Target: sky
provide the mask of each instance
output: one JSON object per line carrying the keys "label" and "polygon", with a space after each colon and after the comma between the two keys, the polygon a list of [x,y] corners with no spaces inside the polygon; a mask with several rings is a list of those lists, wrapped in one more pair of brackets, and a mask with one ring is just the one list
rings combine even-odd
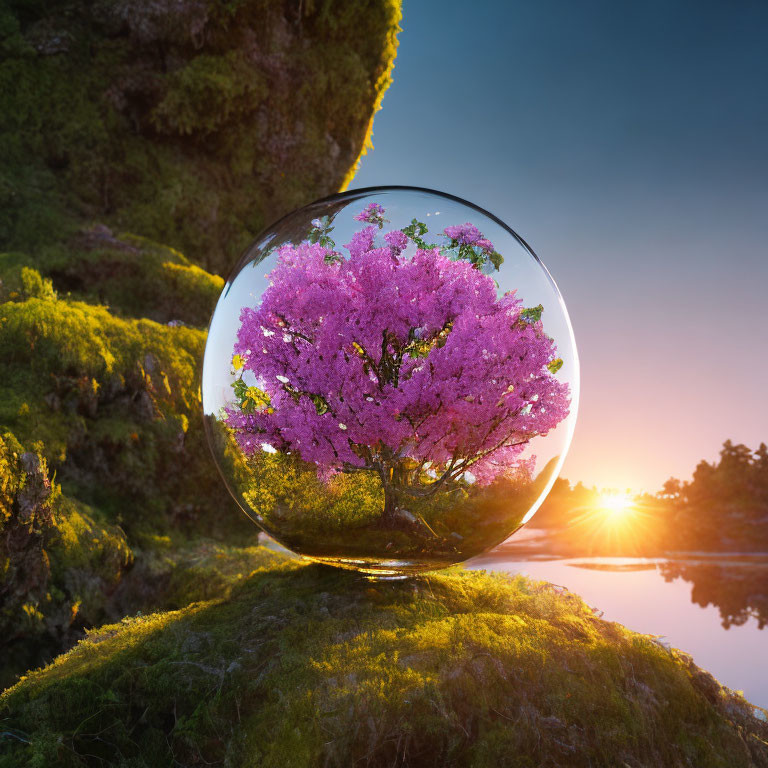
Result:
{"label": "sky", "polygon": [[550,270],[568,306],[581,361],[581,402],[575,436],[561,475],[590,485],[656,491],[670,475],[688,480],[699,460],[713,461],[726,438],[755,447],[768,439],[768,30],[768,2],[617,2],[538,0],[516,2],[405,0],[393,82],[374,121],[373,143],[350,188],[396,184],[428,187],[458,195],[495,213],[525,239]]}

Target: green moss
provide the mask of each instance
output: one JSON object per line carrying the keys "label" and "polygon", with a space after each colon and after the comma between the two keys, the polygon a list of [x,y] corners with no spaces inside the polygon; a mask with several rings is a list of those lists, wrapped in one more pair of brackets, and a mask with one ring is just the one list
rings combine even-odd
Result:
{"label": "green moss", "polygon": [[[58,508],[54,517],[55,529],[51,539],[52,550],[56,553],[53,563],[53,576],[56,581],[65,582],[70,579],[72,572],[88,570],[112,586],[116,584],[122,571],[132,560],[132,554],[126,543],[124,533],[117,528],[97,521],[99,516],[94,510],[65,498]],[[99,590],[98,599],[104,600],[103,590]]]}
{"label": "green moss", "polygon": [[266,78],[251,66],[244,51],[229,51],[222,56],[203,54],[196,56],[185,66],[164,75],[164,96],[151,112],[150,121],[159,132],[171,135],[215,134],[233,120],[247,120],[255,109],[265,101],[269,91]]}
{"label": "green moss", "polygon": [[228,597],[102,627],[50,666],[31,674],[0,698],[6,751],[0,765],[98,765],[103,760],[126,766],[213,763],[286,767],[319,765],[522,766],[762,766],[768,764],[768,727],[741,697],[721,687],[682,653],[666,650],[652,639],[598,619],[578,598],[541,583],[459,570],[401,583],[372,583],[354,575],[289,561],[269,563],[259,549],[233,555],[238,577]]}
{"label": "green moss", "polygon": [[[98,384],[104,384],[112,377],[130,377],[137,365],[143,369],[139,374],[152,381],[156,395],[179,406],[191,407],[196,398],[195,375],[197,359],[202,350],[205,335],[197,329],[164,326],[149,320],[123,320],[112,315],[106,308],[75,301],[58,301],[34,296],[25,301],[13,301],[0,305],[0,341],[4,364],[36,368],[39,373],[63,375],[70,371],[96,378]],[[149,364],[147,355],[155,356],[164,369],[159,371],[155,363]]]}
{"label": "green moss", "polygon": [[51,281],[55,282],[60,294],[91,303],[108,306],[111,312],[120,316],[143,317],[162,323],[182,324],[203,327],[207,324],[224,284],[222,278],[207,272],[192,263],[176,250],[134,235],[124,234],[116,237],[106,226],[100,225],[81,232],[71,249],[64,252],[51,252],[37,259],[37,268],[48,276],[34,294],[24,291],[21,285],[20,270],[29,269],[30,258],[20,254],[0,254],[0,275],[2,295],[5,299],[36,295],[40,297],[51,296]]}
{"label": "green moss", "polygon": [[229,597],[233,589],[247,580],[255,569],[275,565],[284,560],[283,556],[262,546],[236,547],[215,542],[204,542],[191,549],[178,551],[173,556],[173,566],[169,573],[168,586],[159,596],[158,604],[165,608],[178,609],[197,601]]}
{"label": "green moss", "polygon": [[[47,501],[39,510],[46,522],[39,530],[30,523],[14,526],[13,574],[4,556],[0,590],[6,628],[0,660],[0,682],[7,682],[31,663],[39,663],[72,643],[84,628],[122,611],[136,611],[158,597],[149,589],[137,590],[116,609],[115,589],[137,549],[144,557],[156,536],[171,536],[178,545],[191,536],[237,537],[241,542],[255,536],[256,530],[226,498],[204,444],[196,370],[202,355],[203,331],[113,315],[107,308],[56,296],[36,271],[16,264],[11,270],[20,280],[15,297],[0,305],[0,430],[12,430],[16,441],[8,456],[33,447],[40,461],[56,473],[56,501]],[[18,510],[24,493],[23,475],[16,459],[15,469],[0,472],[8,510]],[[179,264],[180,274],[195,277],[196,266]],[[27,585],[17,589],[21,572],[28,573]]]}
{"label": "green moss", "polygon": [[10,0],[0,10],[0,156],[8,159],[0,170],[0,248],[22,250],[40,257],[51,251],[62,253],[80,228],[96,220],[170,244],[212,271],[224,274],[241,250],[263,226],[297,206],[337,190],[348,182],[369,139],[372,118],[391,79],[400,11],[398,0],[365,0],[355,3],[325,0],[297,4],[284,0],[247,0],[225,4],[211,0],[137,6],[127,0],[108,0],[95,9],[87,2],[32,3]]}
{"label": "green moss", "polygon": [[[206,325],[231,263],[261,227],[293,208],[338,190],[347,181],[370,134],[372,117],[390,80],[401,8],[398,0],[308,0],[183,1],[162,3],[9,0],[0,4],[0,334],[0,428],[49,467],[59,496],[40,507],[41,527],[15,525],[17,559],[0,558],[0,593],[5,618],[18,620],[0,639],[0,676],[4,679],[70,644],[84,625],[152,605],[180,605],[193,594],[209,596],[227,588],[212,566],[204,566],[200,549],[253,540],[256,529],[236,510],[222,486],[205,447],[199,403],[198,374]],[[8,509],[17,510],[24,485],[2,469]],[[24,571],[21,552],[29,557],[30,585],[16,590],[16,575]],[[198,574],[209,586],[201,592],[183,577],[169,575]]]}
{"label": "green moss", "polygon": [[65,461],[69,447],[87,440],[87,433],[126,449],[133,441],[136,453],[150,453],[158,440],[179,442],[189,427],[189,416],[197,411],[200,398],[195,376],[205,337],[200,330],[184,327],[171,327],[142,319],[124,319],[114,316],[105,308],[76,301],[34,297],[0,304],[0,379],[5,396],[0,399],[0,424],[13,428],[24,442],[44,437],[49,460]]}
{"label": "green moss", "polygon": [[[0,305],[0,401],[0,424],[13,430],[24,443],[43,439],[47,458],[60,464],[79,450],[100,453],[100,462],[136,460],[135,469],[158,470],[158,451],[180,452],[192,413],[197,414],[199,397],[196,374],[204,340],[202,331],[184,327],[168,327],[148,320],[120,319],[104,308],[76,301],[33,298],[22,301],[10,301]],[[62,467],[66,481],[68,468]]]}
{"label": "green moss", "polygon": [[108,595],[117,585],[132,557],[122,531],[99,519],[98,513],[64,496],[59,486],[50,480],[46,459],[39,454],[39,446],[27,452],[11,433],[0,436],[0,616],[0,632],[5,640],[0,669],[0,686],[14,680],[14,670],[38,664],[78,638],[83,626],[106,619],[105,605]]}

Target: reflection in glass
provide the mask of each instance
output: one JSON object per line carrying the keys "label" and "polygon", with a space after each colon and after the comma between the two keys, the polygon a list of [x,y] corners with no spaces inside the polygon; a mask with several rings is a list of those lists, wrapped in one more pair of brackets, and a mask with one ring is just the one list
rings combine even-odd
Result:
{"label": "reflection in glass", "polygon": [[301,209],[275,225],[245,253],[223,291],[211,323],[203,373],[203,404],[212,450],[226,482],[243,509],[268,533],[289,548],[309,558],[375,573],[400,574],[449,565],[485,551],[509,536],[533,514],[556,477],[571,436],[576,411],[578,363],[565,307],[547,271],[519,238],[494,217],[455,198],[407,187],[351,192]]}

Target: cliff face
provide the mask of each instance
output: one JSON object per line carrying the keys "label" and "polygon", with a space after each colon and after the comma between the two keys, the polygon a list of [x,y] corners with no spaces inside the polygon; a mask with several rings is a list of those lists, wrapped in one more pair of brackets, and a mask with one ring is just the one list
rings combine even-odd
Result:
{"label": "cliff face", "polygon": [[200,419],[198,377],[206,324],[230,264],[259,228],[293,207],[338,190],[350,178],[368,138],[373,115],[390,80],[400,13],[398,2],[219,0],[67,1],[6,0],[0,4],[0,684],[74,643],[86,626],[164,603],[171,572],[184,552],[255,537],[256,530],[230,503],[207,453]]}
{"label": "cliff face", "polygon": [[0,766],[174,765],[343,766],[567,766],[571,768],[685,766],[735,768],[768,765],[768,727],[763,713],[717,683],[682,653],[665,649],[653,639],[599,619],[578,598],[548,585],[458,569],[408,582],[373,583],[353,574],[285,560],[261,548],[215,553],[182,590],[188,600],[210,566],[217,575],[221,598],[100,628],[45,670],[34,672],[0,698],[4,753]]}
{"label": "cliff face", "polygon": [[395,54],[399,4],[394,0],[309,0],[297,3],[286,0],[90,0],[66,1],[6,0],[0,8],[0,158],[0,241],[6,249],[36,254],[59,249],[81,224],[96,221],[171,245],[208,270],[222,274],[258,230],[291,209],[345,186],[368,140],[372,118],[388,85]]}

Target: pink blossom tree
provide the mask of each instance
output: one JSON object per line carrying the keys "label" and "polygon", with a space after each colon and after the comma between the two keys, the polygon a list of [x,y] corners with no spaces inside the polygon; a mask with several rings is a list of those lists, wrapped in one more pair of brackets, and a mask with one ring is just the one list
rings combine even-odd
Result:
{"label": "pink blossom tree", "polygon": [[[282,246],[259,306],[242,308],[233,364],[236,370],[253,374],[257,383],[249,387],[241,376],[234,385],[238,405],[228,409],[226,419],[246,455],[269,446],[315,464],[322,477],[341,472],[368,472],[379,477],[384,490],[383,524],[395,524],[408,501],[461,487],[483,486],[527,470],[520,456],[531,439],[548,432],[567,416],[570,403],[569,386],[555,377],[560,364],[554,342],[543,331],[540,307],[525,309],[512,291],[498,299],[495,280],[483,271],[497,269],[503,258],[472,224],[445,228],[442,247],[425,243],[426,227],[419,222],[382,235],[385,210],[374,202],[355,218],[368,224],[346,246],[348,257],[335,250],[329,220],[316,220],[307,242]],[[410,242],[415,242],[415,255],[403,255]]]}

